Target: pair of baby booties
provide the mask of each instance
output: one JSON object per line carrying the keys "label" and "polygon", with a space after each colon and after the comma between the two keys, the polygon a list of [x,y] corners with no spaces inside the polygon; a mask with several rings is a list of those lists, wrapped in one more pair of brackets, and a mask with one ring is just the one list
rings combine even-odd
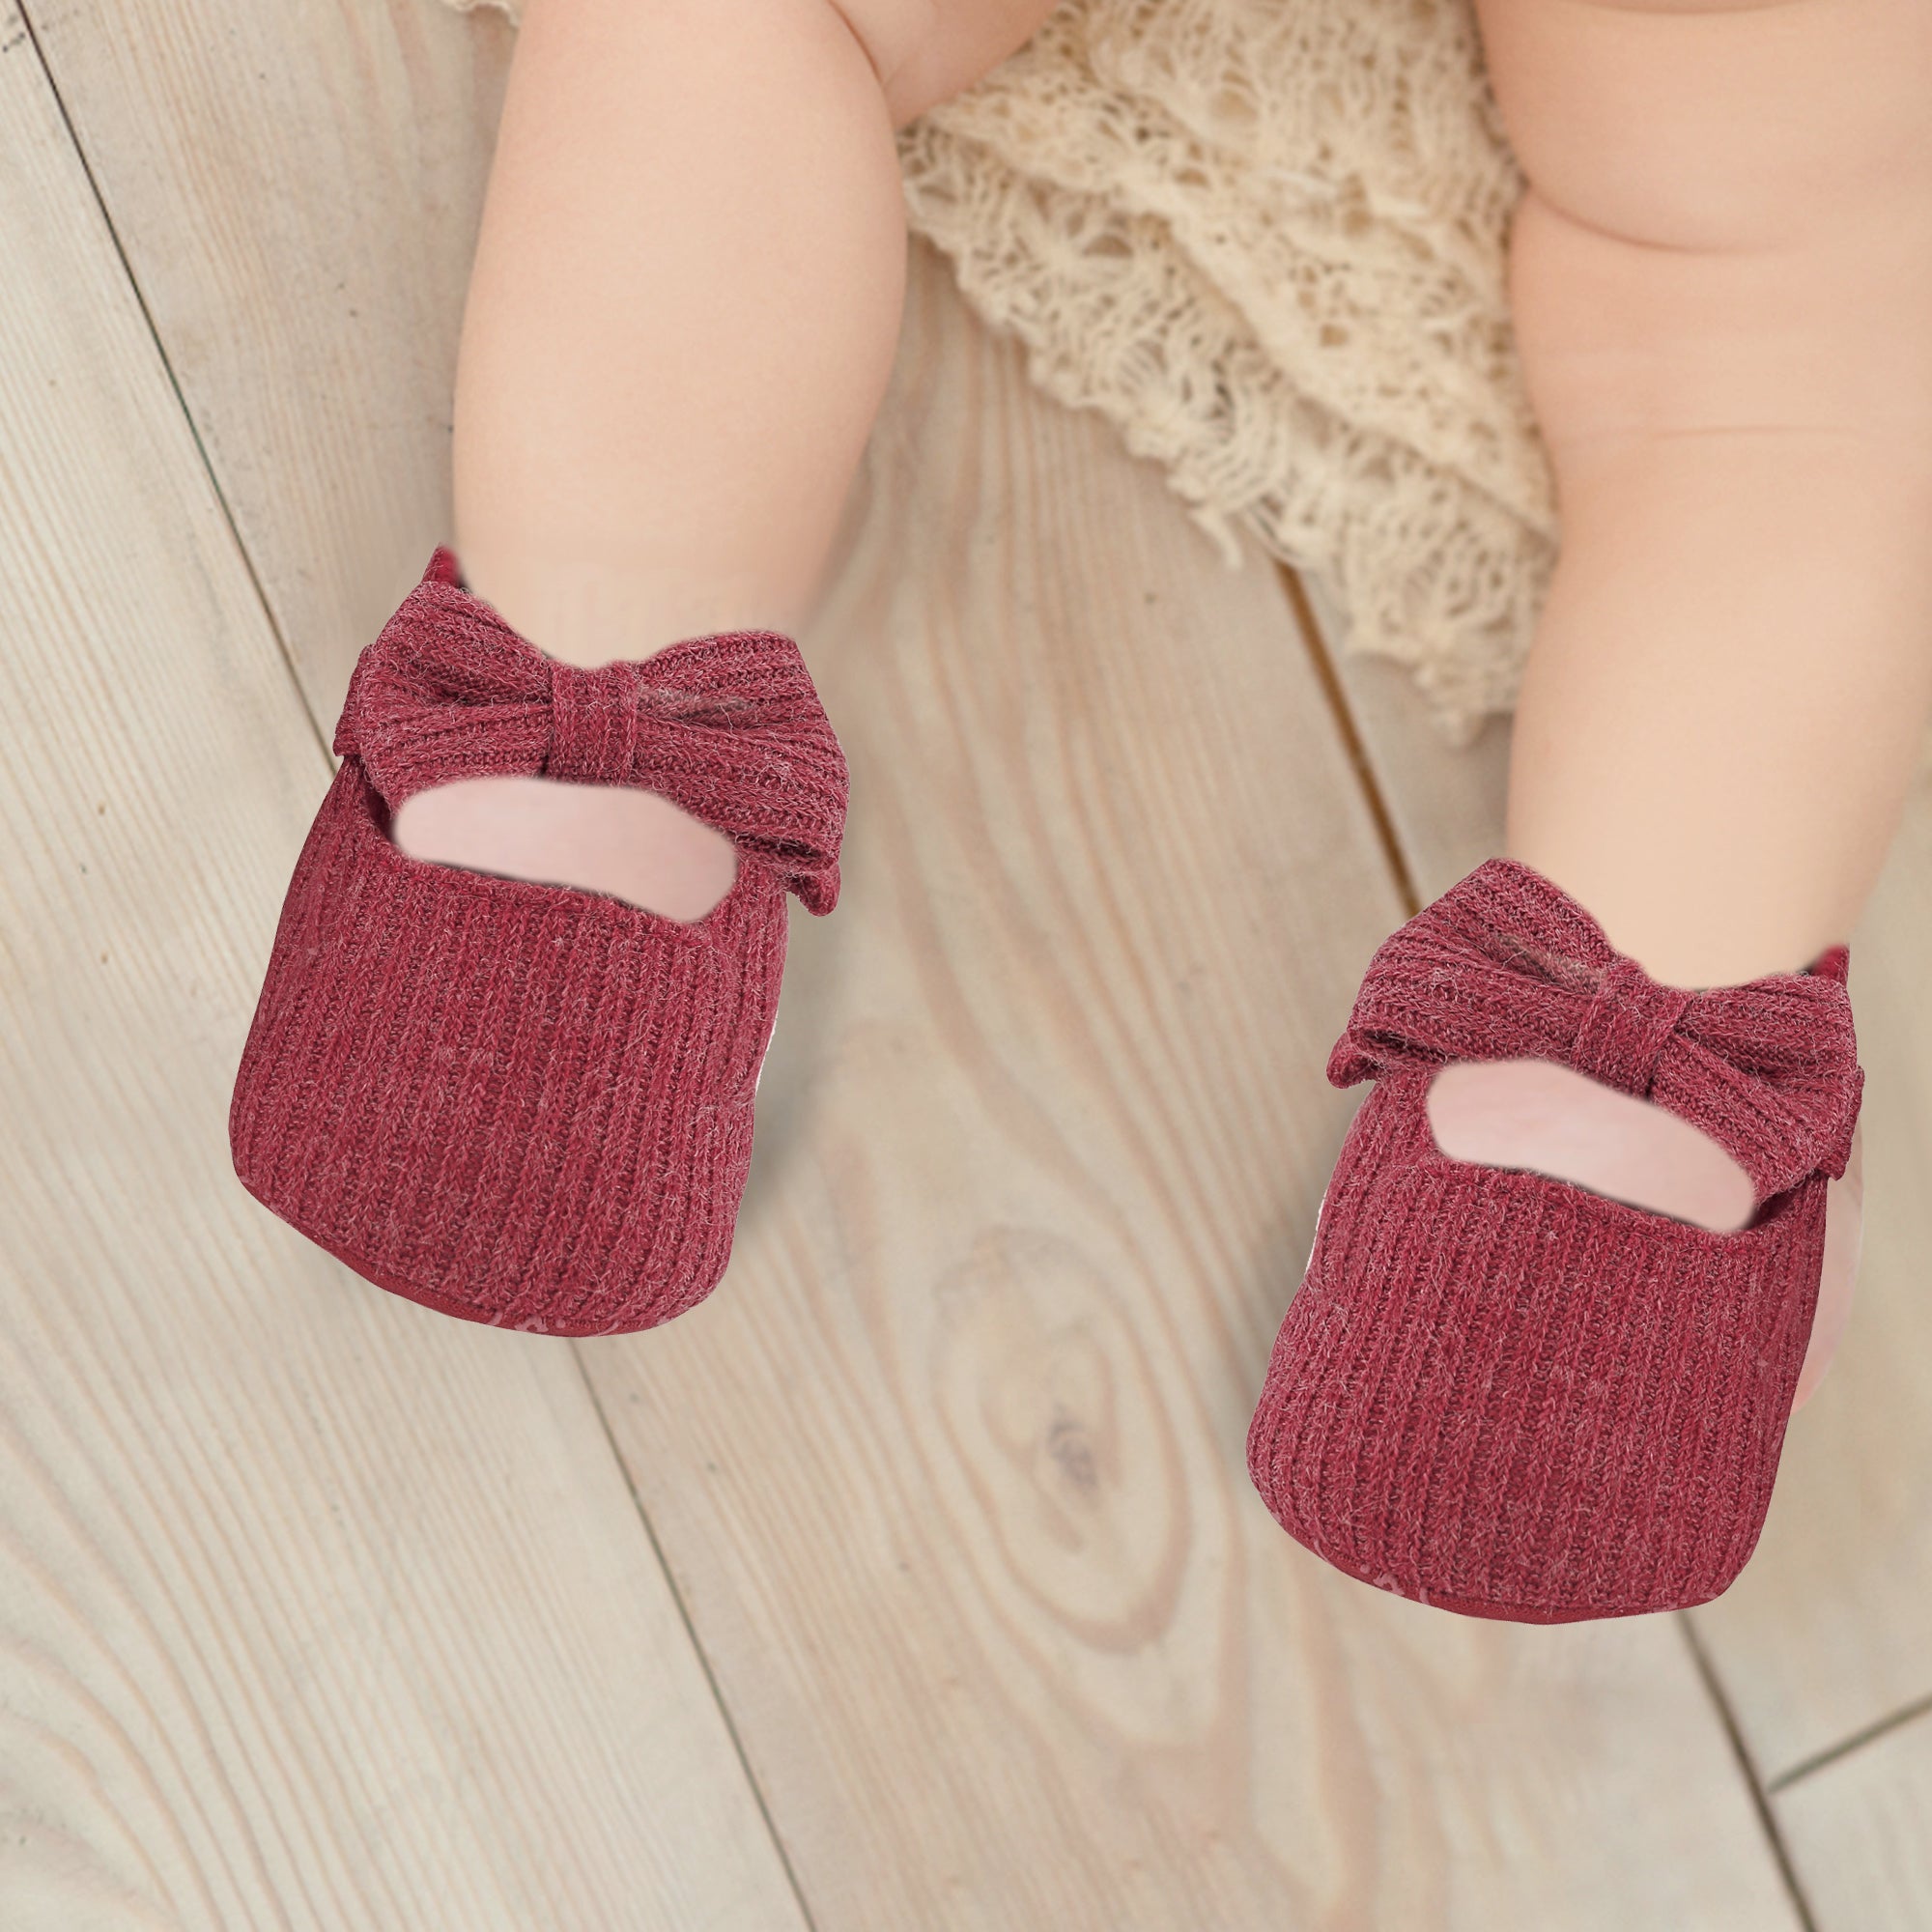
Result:
{"label": "pair of baby booties", "polygon": [[[342,761],[297,862],[233,1094],[229,1134],[238,1177],[266,1207],[377,1286],[462,1319],[554,1336],[611,1335],[649,1328],[694,1306],[723,1276],[751,1156],[753,1094],[780,996],[789,893],[817,915],[833,910],[848,785],[843,755],[794,641],[775,632],[717,634],[589,671],[545,657],[469,589],[444,545],[356,665],[334,743]],[[1416,1601],[1474,1615],[1544,1623],[1682,1607],[1719,1595],[1742,1570],[1761,1533],[1822,1274],[1827,1182],[1846,1169],[1862,1089],[1840,945],[1802,972],[1695,992],[1662,986],[1610,947],[1592,916],[1530,867],[1494,857],[1404,924],[1376,951],[1326,1070],[1336,1087],[1371,1080],[1322,1201],[1309,1268],[1279,1330],[1247,1442],[1254,1486],[1290,1535],[1344,1573]],[[454,780],[505,773],[639,787],[662,794],[734,841],[736,879],[711,913],[684,924],[597,894],[414,861],[390,842],[388,817],[411,794]],[[1424,1105],[1431,1077],[1449,1061],[1548,1059],[1663,1106],[1714,1137],[1751,1177],[1755,1212],[1740,1232],[1713,1233],[1531,1172],[1452,1160],[1434,1142]]]}

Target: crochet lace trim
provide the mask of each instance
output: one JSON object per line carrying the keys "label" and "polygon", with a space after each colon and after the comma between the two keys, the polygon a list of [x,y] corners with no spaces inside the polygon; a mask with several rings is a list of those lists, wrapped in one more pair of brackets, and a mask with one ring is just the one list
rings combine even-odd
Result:
{"label": "crochet lace trim", "polygon": [[[1466,743],[1488,714],[1509,710],[1556,547],[1553,487],[1516,362],[1505,283],[1507,223],[1522,185],[1487,83],[1466,0],[1064,0],[1027,46],[970,90],[903,129],[899,143],[911,226],[950,256],[964,295],[989,323],[1024,343],[1033,381],[1064,404],[1101,411],[1136,455],[1151,457],[1234,564],[1237,528],[1321,585],[1345,621],[1344,646],[1406,665],[1449,741]],[[443,0],[460,11],[490,4],[517,21],[520,0]]]}

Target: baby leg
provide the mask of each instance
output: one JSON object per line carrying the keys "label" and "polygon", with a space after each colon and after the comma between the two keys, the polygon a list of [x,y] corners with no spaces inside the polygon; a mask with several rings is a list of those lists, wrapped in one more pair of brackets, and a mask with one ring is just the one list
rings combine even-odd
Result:
{"label": "baby leg", "polygon": [[1512,775],[1509,849],[1570,888],[1655,976],[1677,984],[1717,984],[1799,966],[1851,930],[1896,825],[1932,695],[1932,14],[1919,0],[1772,0],[1693,7],[1677,0],[1485,0],[1482,16],[1495,88],[1529,183],[1513,240],[1513,299],[1523,363],[1559,487],[1564,549],[1522,692]]}
{"label": "baby leg", "polygon": [[[894,126],[969,81],[1025,39],[1050,3],[1046,0],[526,0],[464,318],[454,408],[454,546],[469,587],[545,652],[582,665],[647,656],[674,639],[730,628],[797,629],[810,603],[893,361],[903,290],[905,228]],[[412,855],[609,891],[682,919],[699,917],[730,885],[729,843],[652,794],[523,779],[471,781],[417,795],[398,811],[394,837]]]}
{"label": "baby leg", "polygon": [[[1523,367],[1558,483],[1563,547],[1521,691],[1513,753],[1507,848],[1568,889],[1656,979],[1695,987],[1800,968],[1852,930],[1895,828],[1932,704],[1932,10],[1911,0],[1478,0],[1492,77],[1528,185],[1512,238],[1512,298]],[[1449,1152],[1546,1169],[1552,1115],[1571,1114],[1572,1179],[1713,1226],[1738,1226],[1749,1187],[1717,1148],[1686,1149],[1680,1123],[1643,1108],[1654,1132],[1592,1094],[1523,1065],[1470,1065],[1440,1082],[1431,1114]]]}

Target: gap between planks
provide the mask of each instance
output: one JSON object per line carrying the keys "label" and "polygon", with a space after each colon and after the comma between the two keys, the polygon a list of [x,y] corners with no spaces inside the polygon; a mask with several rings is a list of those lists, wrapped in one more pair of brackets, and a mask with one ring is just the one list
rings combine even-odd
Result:
{"label": "gap between planks", "polygon": [[1277,568],[1312,668],[1329,709],[1331,720],[1357,781],[1400,898],[1409,918],[1421,910],[1423,902],[1356,720],[1337,671],[1335,662],[1299,574],[1291,566],[1278,560]]}
{"label": "gap between planks", "polygon": [[1804,1758],[1770,1780],[1765,1787],[1769,1795],[1779,1795],[1804,1779],[1918,1719],[1932,1717],[1932,1693],[1890,1712]]}
{"label": "gap between planks", "polygon": [[[617,1467],[712,1697],[808,1932],[820,1931],[782,1835],[776,1823],[763,1786],[751,1763],[740,1729],[720,1684],[714,1666],[637,1485],[630,1463],[619,1449],[606,1406],[599,1395],[581,1343],[567,1343],[608,1450]],[[1806,1919],[1806,1932],[1814,1932]]]}
{"label": "gap between planks", "polygon": [[[1386,858],[1394,885],[1411,918],[1423,905],[1415,876],[1369,750],[1368,737],[1355,712],[1337,666],[1336,657],[1298,572],[1277,559],[1277,568],[1306,650]],[[1893,1714],[1819,1753],[1768,1783],[1760,1775],[1719,1677],[1689,1616],[1677,1612],[1673,1620],[1678,1624],[1744,1781],[1767,1845],[1798,1918],[1807,1932],[1819,1930],[1773,1810],[1771,1798],[1799,1778],[1932,1708],[1932,1696]]]}
{"label": "gap between planks", "polygon": [[[79,134],[22,0],[16,11],[119,264],[167,380],[267,627],[274,639],[283,669],[318,747],[332,768],[331,733],[317,716],[223,486]],[[657,1563],[808,1932],[817,1932],[817,1925],[760,1782],[749,1761],[739,1728],[719,1685],[713,1664],[623,1456],[618,1452],[609,1416],[592,1381],[581,1347],[571,1342],[571,1351],[599,1428]]]}
{"label": "gap between planks", "polygon": [[[173,363],[25,4],[16,9],[123,272],[143,320],[257,601],[318,748],[328,757],[330,735],[317,716],[296,669],[295,661]],[[1400,900],[1411,916],[1423,903],[1360,726],[1300,578],[1290,566],[1279,564],[1279,575],[1335,730],[1354,774]],[[1686,1619],[1681,1621],[1704,1682],[1747,1780],[1772,1852],[1804,1925],[1814,1923],[1770,1810],[1768,1797],[1931,1709],[1932,1697],[1902,1709],[1814,1754],[1766,1785],[1752,1766],[1720,1686]],[[615,1444],[610,1420],[577,1345],[571,1344],[588,1397],[663,1575],[805,1921],[815,1922],[708,1656],[626,1463]]]}
{"label": "gap between planks", "polygon": [[187,430],[260,610],[319,749],[332,768],[331,734],[321,725],[303,690],[286,636],[273,611],[198,424],[187,402],[174,365],[76,127],[30,16],[25,0],[16,0],[15,10],[108,238]]}

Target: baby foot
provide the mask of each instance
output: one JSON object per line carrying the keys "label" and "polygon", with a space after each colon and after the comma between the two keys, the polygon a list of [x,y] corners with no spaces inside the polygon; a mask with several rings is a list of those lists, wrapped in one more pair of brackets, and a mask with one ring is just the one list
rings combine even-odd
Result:
{"label": "baby foot", "polygon": [[[546,654],[462,585],[450,547],[438,546],[422,578],[357,658],[331,745],[342,757],[295,868],[229,1109],[230,1148],[239,1179],[266,1207],[377,1287],[458,1318],[523,1332],[580,1336],[634,1333],[672,1319],[707,1297],[724,1274],[751,1158],[754,1095],[781,992],[790,898],[816,915],[834,909],[849,782],[844,758],[794,640],[782,633],[611,625],[600,634],[617,641],[672,635],[657,653],[597,654],[595,634],[577,638],[586,661]],[[534,882],[482,886],[479,872]]]}
{"label": "baby foot", "polygon": [[726,896],[736,875],[736,847],[726,835],[692,817],[668,799],[636,787],[584,784],[521,775],[459,780],[406,798],[393,816],[392,840],[410,858],[604,894],[682,923],[699,920]]}
{"label": "baby foot", "polygon": [[[601,893],[684,924],[700,919],[724,898],[738,874],[738,850],[727,837],[654,791],[522,775],[457,780],[407,797],[396,809],[389,838],[412,859]],[[650,628],[622,597],[622,582],[532,572],[522,556],[489,557],[489,587],[480,590],[473,566],[459,565],[453,552],[447,562],[457,586],[502,615],[498,575],[520,608],[534,611],[546,642],[566,664],[607,663],[604,639],[643,635]]]}
{"label": "baby foot", "polygon": [[[1746,1172],[1717,1142],[1676,1114],[1560,1065],[1535,1060],[1450,1063],[1434,1077],[1427,1097],[1428,1122],[1438,1148],[1451,1158],[1540,1173],[1632,1205],[1719,1232],[1737,1231],[1750,1219],[1754,1190]],[[1808,1400],[1830,1366],[1848,1317],[1862,1232],[1861,1127],[1855,1133],[1847,1174],[1828,1185],[1824,1265],[1814,1324],[1794,1400],[1794,1409]]]}
{"label": "baby foot", "polygon": [[[736,877],[737,850],[728,835],[693,817],[668,798],[634,786],[586,783],[519,773],[459,780],[408,796],[395,810],[389,834],[399,850],[417,860],[608,895],[681,923],[700,920],[727,895]],[[522,638],[542,637],[544,652],[587,669],[629,655],[614,640],[686,636],[647,596],[642,582],[624,570],[531,557],[513,548],[488,547],[480,581],[474,555],[460,563],[454,551],[439,551],[429,573],[477,600]]]}

